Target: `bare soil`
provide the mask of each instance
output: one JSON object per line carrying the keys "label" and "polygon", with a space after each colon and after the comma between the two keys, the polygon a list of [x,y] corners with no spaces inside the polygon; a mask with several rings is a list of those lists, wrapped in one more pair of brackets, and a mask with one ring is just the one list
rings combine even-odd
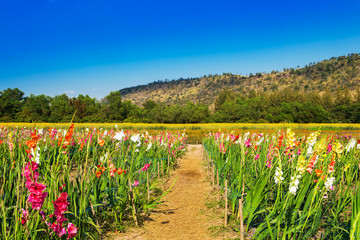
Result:
{"label": "bare soil", "polygon": [[108,235],[108,239],[135,239],[139,240],[146,239],[155,239],[159,240],[164,239],[199,239],[203,240],[210,239],[224,239],[224,236],[220,237],[211,235],[210,230],[215,225],[219,224],[219,219],[213,216],[209,217],[209,209],[204,205],[208,200],[209,193],[213,191],[208,181],[206,181],[206,175],[202,159],[202,149],[201,145],[188,145],[188,150],[183,158],[179,160],[179,166],[171,175],[170,180],[163,186],[164,190],[171,186],[176,178],[176,181],[170,192],[164,197],[165,203],[151,213],[150,218],[142,227],[129,230],[123,234]]}

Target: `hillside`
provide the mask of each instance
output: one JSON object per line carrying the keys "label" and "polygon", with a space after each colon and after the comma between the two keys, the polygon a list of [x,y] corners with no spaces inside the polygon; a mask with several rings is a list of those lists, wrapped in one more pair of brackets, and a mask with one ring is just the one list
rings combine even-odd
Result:
{"label": "hillside", "polygon": [[227,73],[220,75],[210,75],[198,78],[181,79],[168,81],[159,81],[143,85],[121,89],[120,92],[124,100],[130,100],[139,106],[149,99],[156,101],[165,102],[169,104],[182,103],[189,101],[196,103],[204,103],[208,105],[212,108],[214,104],[215,99],[223,88],[228,88],[236,93],[247,94],[253,90],[271,93],[275,91],[287,89],[306,91],[313,91],[321,93],[328,89],[334,91],[338,89],[347,88],[352,92],[359,86],[360,80],[360,55],[356,53],[343,56],[336,57],[316,63],[311,63],[302,68],[295,68],[285,69],[281,72],[273,71],[270,73],[257,73],[244,76]]}

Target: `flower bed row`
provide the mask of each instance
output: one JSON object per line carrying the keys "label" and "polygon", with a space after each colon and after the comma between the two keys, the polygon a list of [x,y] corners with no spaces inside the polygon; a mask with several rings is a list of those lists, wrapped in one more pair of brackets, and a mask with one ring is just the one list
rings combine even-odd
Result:
{"label": "flower bed row", "polygon": [[86,129],[75,129],[72,124],[68,129],[52,129],[0,128],[0,184],[1,189],[0,238],[5,239],[56,239],[60,238],[97,239],[106,231],[124,230],[124,222],[137,224],[140,215],[159,204],[160,198],[152,193],[156,187],[156,180],[169,171],[184,150],[185,133],[172,134],[164,132],[152,137],[145,132]]}
{"label": "flower bed row", "polygon": [[359,175],[360,139],[355,136],[340,136],[336,134],[322,134],[318,132],[314,132],[308,135],[297,135],[289,129],[285,131],[280,131],[275,134],[265,136],[260,133],[237,135],[219,133],[210,133],[203,141],[205,151],[210,164],[219,174],[219,184],[223,188],[227,179],[228,195],[233,217],[244,221],[244,231],[240,234],[250,236],[256,239],[308,239],[312,238],[345,239],[360,239],[360,210]]}

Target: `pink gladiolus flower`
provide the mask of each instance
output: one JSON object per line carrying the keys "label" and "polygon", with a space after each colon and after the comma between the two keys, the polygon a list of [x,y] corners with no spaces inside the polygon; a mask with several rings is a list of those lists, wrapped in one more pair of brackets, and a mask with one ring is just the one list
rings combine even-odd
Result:
{"label": "pink gladiolus flower", "polygon": [[47,194],[49,193],[45,192],[40,194],[39,195],[31,193],[28,198],[28,202],[32,204],[32,208],[36,210],[40,210],[41,209],[46,197],[49,195]]}
{"label": "pink gladiolus flower", "polygon": [[301,148],[299,148],[297,152],[298,157],[301,153]]}
{"label": "pink gladiolus flower", "polygon": [[139,185],[139,181],[137,180],[136,179],[132,185],[133,186],[138,186]]}
{"label": "pink gladiolus flower", "polygon": [[146,164],[145,164],[143,168],[142,167],[141,171],[145,171],[148,170],[149,166],[150,168],[150,163]]}
{"label": "pink gladiolus flower", "polygon": [[59,223],[57,224],[53,223],[51,227],[52,230],[60,237],[62,237],[65,233],[66,235],[66,231],[65,227],[61,226],[63,225]]}
{"label": "pink gladiolus flower", "polygon": [[249,148],[253,145],[250,143],[250,137],[249,140],[248,138],[246,142],[245,140],[245,145],[248,149]]}
{"label": "pink gladiolus flower", "polygon": [[53,201],[54,207],[55,209],[54,214],[58,217],[56,218],[63,219],[59,216],[62,215],[66,210],[67,212],[67,207],[69,204],[69,202],[67,202],[67,198],[68,194],[65,192],[63,192],[56,201]]}
{"label": "pink gladiolus flower", "polygon": [[46,186],[40,183],[34,182],[28,182],[27,181],[26,186],[32,194],[39,195],[46,189]]}
{"label": "pink gladiolus flower", "polygon": [[255,157],[255,160],[258,160],[260,156],[258,153]]}
{"label": "pink gladiolus flower", "polygon": [[38,179],[39,173],[36,171],[39,165],[34,162],[28,162],[23,170],[23,171],[22,175],[25,176],[26,180],[26,186],[30,192],[30,194],[28,197],[28,202],[32,204],[32,208],[36,210],[40,210],[48,194],[47,192],[43,192],[46,188],[46,186],[42,184],[37,182],[37,177]]}
{"label": "pink gladiolus flower", "polygon": [[72,223],[68,223],[68,225],[67,229],[68,235],[67,239],[69,239],[75,237],[77,234],[77,230],[78,230]]}
{"label": "pink gladiolus flower", "polygon": [[330,143],[327,148],[327,154],[331,152],[332,150],[332,145]]}

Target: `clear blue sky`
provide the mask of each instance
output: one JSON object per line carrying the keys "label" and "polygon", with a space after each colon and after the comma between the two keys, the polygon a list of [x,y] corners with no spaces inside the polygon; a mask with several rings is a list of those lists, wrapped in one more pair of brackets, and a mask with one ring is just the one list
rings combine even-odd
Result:
{"label": "clear blue sky", "polygon": [[64,93],[71,97],[80,94],[88,94],[99,99],[104,97],[111,91],[159,80],[192,77],[227,72],[245,74],[294,67],[336,56],[360,52],[360,0],[299,0],[275,1],[240,0],[234,1],[222,0],[214,1],[180,0],[152,1],[133,0],[3,0],[0,5],[0,91],[7,88],[20,88],[26,95],[35,94],[58,95]]}

